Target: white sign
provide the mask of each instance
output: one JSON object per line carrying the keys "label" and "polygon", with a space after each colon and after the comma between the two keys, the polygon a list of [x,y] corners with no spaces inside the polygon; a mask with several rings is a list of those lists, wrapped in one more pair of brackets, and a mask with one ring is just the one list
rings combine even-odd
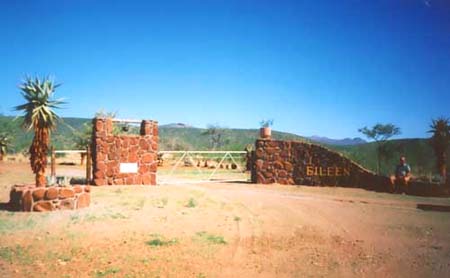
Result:
{"label": "white sign", "polygon": [[136,163],[120,163],[120,173],[137,173],[138,171],[138,164]]}

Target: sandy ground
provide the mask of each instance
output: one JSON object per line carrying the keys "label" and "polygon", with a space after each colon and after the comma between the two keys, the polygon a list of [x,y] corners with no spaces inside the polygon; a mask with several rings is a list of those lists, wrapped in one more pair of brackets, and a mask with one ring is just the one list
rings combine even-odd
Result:
{"label": "sandy ground", "polygon": [[[93,187],[91,207],[82,210],[47,213],[25,213],[0,211],[0,277],[388,277],[450,277],[450,213],[417,209],[418,204],[450,206],[450,199],[426,198],[378,193],[357,189],[273,185],[266,186],[243,183],[199,183],[180,183],[155,186],[135,186]],[[7,202],[10,184],[33,180],[27,164],[2,163],[0,167],[0,202]]]}

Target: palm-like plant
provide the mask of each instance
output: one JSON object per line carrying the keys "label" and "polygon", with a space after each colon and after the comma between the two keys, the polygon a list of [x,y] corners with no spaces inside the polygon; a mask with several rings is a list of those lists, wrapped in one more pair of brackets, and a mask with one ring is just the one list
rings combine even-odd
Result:
{"label": "palm-like plant", "polygon": [[48,78],[42,78],[42,80],[37,77],[33,79],[28,77],[19,87],[26,103],[15,107],[16,110],[24,112],[22,125],[25,129],[29,130],[33,129],[34,135],[32,143],[29,150],[31,167],[36,176],[36,187],[46,186],[45,171],[47,163],[47,155],[49,147],[51,131],[55,129],[59,116],[51,109],[59,108],[59,105],[63,103],[61,100],[53,100],[52,98],[56,88],[60,86]]}
{"label": "palm-like plant", "polygon": [[8,135],[4,133],[3,133],[1,134],[0,135],[0,161],[3,161],[3,158],[6,153],[7,149],[9,146],[10,145],[9,140],[10,140]]}
{"label": "palm-like plant", "polygon": [[449,146],[450,138],[450,125],[449,119],[442,117],[432,121],[429,132],[433,134],[430,140],[431,145],[433,148],[435,153],[437,166],[439,172],[442,178],[444,183],[446,183],[447,174],[447,170],[446,161],[447,160],[446,153]]}

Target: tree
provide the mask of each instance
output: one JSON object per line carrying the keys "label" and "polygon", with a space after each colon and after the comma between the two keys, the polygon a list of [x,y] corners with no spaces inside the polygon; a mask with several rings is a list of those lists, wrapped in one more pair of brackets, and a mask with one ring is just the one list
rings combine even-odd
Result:
{"label": "tree", "polygon": [[59,117],[52,109],[59,108],[59,105],[63,103],[62,100],[53,100],[52,98],[56,88],[61,84],[56,84],[48,78],[39,79],[39,77],[33,78],[27,77],[23,83],[19,86],[22,95],[27,102],[14,108],[18,111],[24,111],[22,127],[29,131],[33,128],[34,134],[32,143],[29,149],[30,157],[30,162],[32,170],[36,177],[35,179],[37,187],[42,187],[46,185],[45,170],[47,163],[47,155],[50,141],[51,133],[56,127]]}
{"label": "tree", "polygon": [[444,184],[446,183],[447,175],[447,169],[446,162],[447,158],[446,153],[449,146],[450,138],[450,128],[449,119],[442,117],[431,121],[433,122],[430,126],[431,129],[427,132],[432,133],[432,137],[430,139],[430,143],[434,151],[436,158],[436,165],[441,176]]}
{"label": "tree", "polygon": [[215,149],[219,148],[224,145],[226,141],[225,138],[225,133],[226,129],[221,127],[218,125],[210,125],[212,124],[208,125],[206,131],[203,132],[202,135],[206,135],[210,137],[211,146],[212,150],[217,150]]}
{"label": "tree", "polygon": [[3,160],[5,153],[6,155],[7,149],[10,145],[9,140],[10,142],[10,140],[9,136],[5,133],[1,133],[0,136],[0,161],[4,161]]}
{"label": "tree", "polygon": [[388,139],[396,135],[401,134],[400,128],[392,124],[381,124],[379,123],[375,125],[370,129],[366,127],[364,127],[357,130],[365,135],[369,139],[375,141],[377,146],[376,148],[377,156],[377,174],[380,174],[381,160],[383,157],[387,157],[386,154],[388,149],[387,146]]}
{"label": "tree", "polygon": [[95,117],[98,118],[115,118],[117,116],[117,112],[106,111],[106,110],[102,108],[100,109],[95,113]]}

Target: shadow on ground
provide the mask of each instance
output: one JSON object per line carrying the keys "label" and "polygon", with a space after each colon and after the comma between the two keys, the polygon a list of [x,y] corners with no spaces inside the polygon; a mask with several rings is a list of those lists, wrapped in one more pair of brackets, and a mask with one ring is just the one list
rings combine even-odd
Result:
{"label": "shadow on ground", "polygon": [[450,206],[445,205],[441,205],[423,204],[417,204],[417,209],[420,209],[426,211],[431,211],[446,212],[450,212]]}

